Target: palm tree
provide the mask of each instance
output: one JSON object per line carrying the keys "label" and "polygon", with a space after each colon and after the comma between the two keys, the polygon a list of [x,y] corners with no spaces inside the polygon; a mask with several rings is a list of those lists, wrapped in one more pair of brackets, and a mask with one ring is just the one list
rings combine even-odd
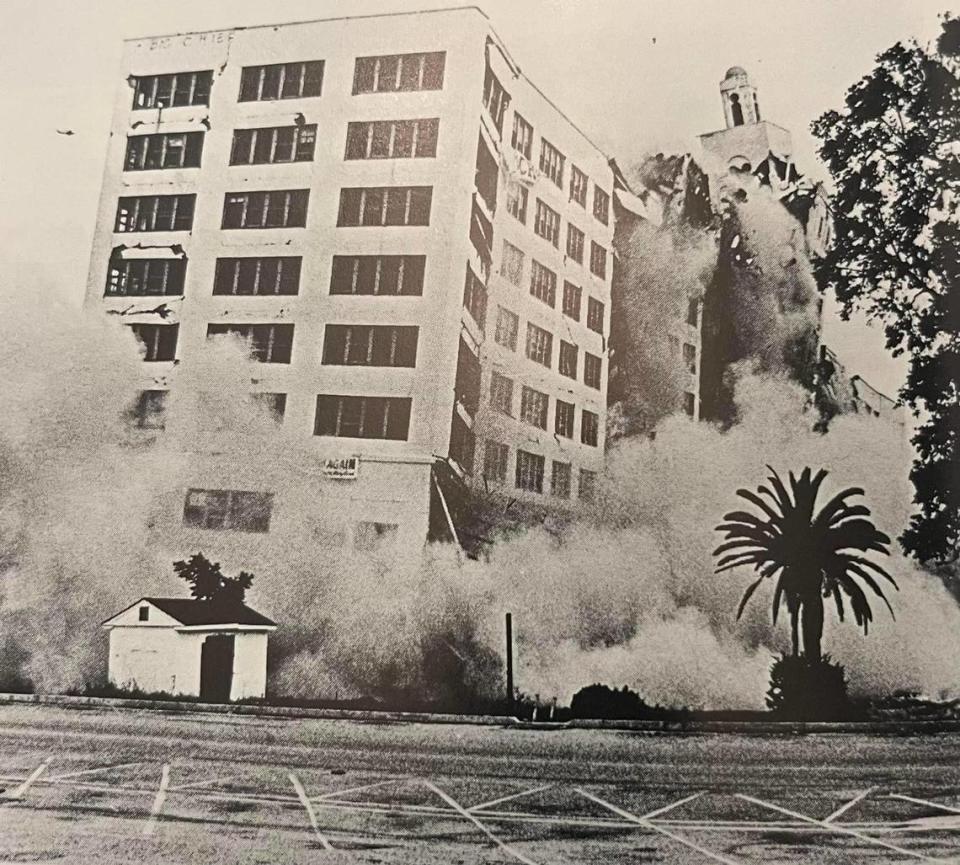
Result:
{"label": "palm tree", "polygon": [[751,564],[758,577],[745,591],[737,611],[738,620],[754,592],[765,579],[775,579],[772,618],[775,625],[782,604],[790,614],[793,656],[798,655],[798,629],[802,635],[803,653],[809,661],[820,661],[825,599],[832,596],[841,622],[844,618],[844,597],[848,598],[856,623],[866,634],[873,615],[866,595],[857,581],[864,583],[894,613],[875,576],[887,580],[897,589],[896,581],[879,565],[864,556],[872,550],[888,556],[890,539],[870,522],[870,510],[862,504],[848,504],[848,500],[865,492],[853,486],[838,493],[815,515],[817,492],[828,473],[822,469],[812,476],[811,469],[805,467],[798,478],[789,472],[789,492],[777,472],[770,467],[769,487],[761,484],[756,492],[739,488],[736,493],[758,508],[763,516],[747,511],[732,511],[715,530],[725,533],[724,542],[712,554],[719,557],[716,573]]}

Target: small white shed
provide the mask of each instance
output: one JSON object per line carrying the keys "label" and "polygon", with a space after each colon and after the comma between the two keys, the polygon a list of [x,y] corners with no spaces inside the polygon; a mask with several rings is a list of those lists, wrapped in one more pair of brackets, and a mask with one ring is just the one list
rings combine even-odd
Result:
{"label": "small white shed", "polygon": [[213,702],[263,697],[265,693],[268,634],[276,629],[276,623],[241,603],[177,598],[144,597],[104,622],[102,626],[110,631],[108,676],[110,683],[122,688],[194,696]]}

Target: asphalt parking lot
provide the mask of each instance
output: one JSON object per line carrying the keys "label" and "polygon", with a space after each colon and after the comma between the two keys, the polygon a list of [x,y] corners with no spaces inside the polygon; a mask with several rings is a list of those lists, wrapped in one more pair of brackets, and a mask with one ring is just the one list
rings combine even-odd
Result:
{"label": "asphalt parking lot", "polygon": [[960,734],[886,738],[852,734],[804,736],[672,735],[593,730],[534,731],[482,726],[274,719],[113,709],[81,710],[10,704],[0,708],[0,862],[139,863],[415,863],[463,865],[478,863],[851,863],[960,861]]}

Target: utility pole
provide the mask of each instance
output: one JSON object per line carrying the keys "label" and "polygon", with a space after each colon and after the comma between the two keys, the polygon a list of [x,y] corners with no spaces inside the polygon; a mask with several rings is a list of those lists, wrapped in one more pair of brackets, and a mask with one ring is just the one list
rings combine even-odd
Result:
{"label": "utility pole", "polygon": [[512,614],[508,612],[505,615],[506,641],[506,691],[508,712],[512,714],[514,707],[514,687],[513,664],[513,646],[512,623]]}

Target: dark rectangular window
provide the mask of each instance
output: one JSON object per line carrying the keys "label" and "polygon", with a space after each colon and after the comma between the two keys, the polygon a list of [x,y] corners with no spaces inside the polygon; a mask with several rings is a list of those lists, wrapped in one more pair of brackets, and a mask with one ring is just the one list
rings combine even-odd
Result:
{"label": "dark rectangular window", "polygon": [[239,229],[305,227],[309,195],[309,189],[277,190],[226,194],[221,227],[225,229]]}
{"label": "dark rectangular window", "polygon": [[579,498],[584,501],[593,501],[595,497],[597,481],[597,472],[585,469],[580,469],[579,476]]}
{"label": "dark rectangular window", "polygon": [[138,429],[161,430],[165,429],[165,414],[168,391],[164,390],[144,390],[139,393],[130,414],[134,426]]}
{"label": "dark rectangular window", "polygon": [[495,342],[500,345],[514,351],[516,350],[519,324],[519,316],[503,306],[498,306],[498,314],[495,333]]}
{"label": "dark rectangular window", "polygon": [[569,439],[573,439],[575,419],[575,405],[558,399],[555,402],[555,434]]}
{"label": "dark rectangular window", "polygon": [[298,295],[302,257],[238,257],[217,259],[213,295]]}
{"label": "dark rectangular window", "polygon": [[498,131],[502,133],[504,115],[510,101],[510,97],[488,64],[486,68],[484,86],[483,103],[495,125]]}
{"label": "dark rectangular window", "polygon": [[436,156],[439,124],[439,118],[423,119],[350,122],[348,126],[345,160],[357,160],[399,158],[428,158]]}
{"label": "dark rectangular window", "polygon": [[490,403],[493,408],[500,412],[509,416],[513,416],[513,380],[494,371],[491,376],[490,393]]}
{"label": "dark rectangular window", "polygon": [[563,314],[577,321],[581,320],[580,319],[582,288],[566,280],[564,283],[562,309]]}
{"label": "dark rectangular window", "polygon": [[251,401],[255,407],[265,413],[272,419],[278,423],[282,422],[285,412],[287,397],[287,393],[265,392],[259,392],[250,394]]}
{"label": "dark rectangular window", "polygon": [[567,244],[567,256],[579,264],[583,263],[584,246],[585,238],[584,232],[571,223],[568,223]]}
{"label": "dark rectangular window", "polygon": [[501,483],[506,481],[509,458],[509,447],[505,444],[488,439],[485,443],[483,476],[487,480]]}
{"label": "dark rectangular window", "polygon": [[459,344],[454,392],[457,403],[465,409],[471,418],[476,414],[480,404],[482,368],[478,357],[461,335]]}
{"label": "dark rectangular window", "polygon": [[425,256],[374,255],[352,256],[334,255],[332,264],[330,295],[360,295],[421,296],[423,291],[425,264]]}
{"label": "dark rectangular window", "polygon": [[559,240],[561,219],[559,213],[555,211],[538,198],[536,204],[535,223],[534,228],[536,234],[545,239],[559,249]]}
{"label": "dark rectangular window", "polygon": [[588,328],[598,333],[602,334],[604,330],[604,315],[605,311],[604,304],[600,301],[592,297],[589,297],[586,323]]}
{"label": "dark rectangular window", "polygon": [[560,374],[573,379],[577,379],[578,363],[578,347],[561,339],[559,353],[559,370]]}
{"label": "dark rectangular window", "polygon": [[521,409],[520,416],[523,421],[546,431],[549,405],[549,399],[548,395],[524,385],[521,392]]}
{"label": "dark rectangular window", "polygon": [[533,127],[520,114],[515,112],[511,142],[512,147],[529,160],[532,156]]}
{"label": "dark rectangular window", "polygon": [[204,132],[188,132],[186,133],[163,133],[132,136],[128,137],[124,164],[125,171],[200,167],[204,136]]}
{"label": "dark rectangular window", "polygon": [[294,324],[242,324],[212,323],[208,325],[207,334],[208,339],[219,335],[230,335],[245,340],[248,344],[251,358],[259,362],[268,363],[290,363],[294,330]]}
{"label": "dark rectangular window", "polygon": [[599,421],[599,416],[595,413],[585,409],[582,410],[581,429],[581,443],[591,446],[598,446]]}
{"label": "dark rectangular window", "polygon": [[449,456],[458,463],[467,474],[473,475],[476,444],[475,434],[455,409],[452,416],[449,445]]}
{"label": "dark rectangular window", "polygon": [[574,201],[582,207],[586,207],[588,180],[587,175],[580,170],[577,166],[571,165],[570,193],[570,200]]}
{"label": "dark rectangular window", "polygon": [[234,130],[230,161],[230,165],[251,164],[270,164],[309,161],[313,161],[316,141],[316,124],[298,125]]}
{"label": "dark rectangular window", "polygon": [[541,151],[539,165],[541,172],[545,175],[559,188],[563,189],[563,179],[565,158],[562,153],[545,139],[541,139]]}
{"label": "dark rectangular window", "polygon": [[314,435],[322,436],[399,440],[407,440],[411,410],[411,398],[337,395],[318,395]]}
{"label": "dark rectangular window", "polygon": [[521,450],[517,450],[515,484],[518,489],[539,493],[543,493],[543,485],[545,460],[543,456]]}
{"label": "dark rectangular window", "polygon": [[476,276],[468,263],[466,269],[466,273],[463,300],[463,304],[479,327],[481,332],[485,331],[487,300],[487,289],[483,282]]}
{"label": "dark rectangular window", "polygon": [[526,220],[529,194],[526,186],[521,181],[508,181],[507,186],[507,206],[508,212],[522,224],[526,225]]}
{"label": "dark rectangular window", "polygon": [[144,350],[143,360],[149,362],[158,362],[175,360],[179,325],[175,324],[134,324],[130,326],[135,336],[141,344]]}
{"label": "dark rectangular window", "polygon": [[348,325],[326,324],[325,331],[322,363],[328,365],[354,365],[388,367],[415,367],[418,339],[418,326],[368,325]]}
{"label": "dark rectangular window", "polygon": [[695,298],[690,298],[688,301],[687,316],[687,323],[692,326],[697,326],[699,315],[699,299]]}
{"label": "dark rectangular window", "polygon": [[268,533],[272,509],[273,493],[247,491],[190,489],[185,498],[183,520],[185,526],[204,529],[231,530],[259,533]]}
{"label": "dark rectangular window", "polygon": [[606,226],[609,220],[610,195],[595,185],[594,190],[593,216]]}
{"label": "dark rectangular window", "polygon": [[183,295],[187,259],[114,259],[109,263],[105,295],[110,296],[154,296]]}
{"label": "dark rectangular window", "polygon": [[241,87],[238,101],[266,101],[293,98],[321,96],[324,67],[323,60],[243,67],[241,75]]}
{"label": "dark rectangular window", "polygon": [[119,198],[114,230],[118,233],[125,233],[151,231],[190,231],[192,227],[196,197],[195,193],[184,195],[159,195],[124,197]]}
{"label": "dark rectangular window", "polygon": [[526,340],[526,357],[549,368],[552,362],[552,334],[528,321]]}
{"label": "dark rectangular window", "polygon": [[445,52],[431,52],[361,57],[356,59],[353,86],[353,94],[384,92],[441,90],[443,85],[445,62]]}
{"label": "dark rectangular window", "polygon": [[688,371],[692,374],[696,374],[696,348],[693,344],[683,343],[683,359]]}
{"label": "dark rectangular window", "polygon": [[133,77],[134,96],[132,110],[155,108],[187,106],[209,105],[213,76],[212,70]]}
{"label": "dark rectangular window", "polygon": [[515,286],[519,286],[522,284],[525,255],[523,251],[504,239],[502,248],[503,252],[501,261],[500,274]]}
{"label": "dark rectangular window", "polygon": [[602,359],[599,357],[588,352],[584,353],[584,383],[588,386],[595,389],[601,389],[602,371]]}
{"label": "dark rectangular window", "polygon": [[694,417],[696,408],[696,396],[691,392],[684,392],[683,397],[683,405],[684,411],[689,417]]}
{"label": "dark rectangular window", "polygon": [[552,308],[555,308],[557,278],[555,273],[542,265],[534,259],[531,263],[531,275],[530,294],[534,296]]}
{"label": "dark rectangular window", "polygon": [[590,269],[592,273],[602,279],[606,278],[607,250],[602,246],[591,240]]}
{"label": "dark rectangular window", "polygon": [[432,186],[399,187],[341,188],[339,211],[337,224],[341,227],[422,226],[429,225],[432,196]]}
{"label": "dark rectangular window", "polygon": [[554,460],[552,464],[551,492],[553,496],[565,499],[569,499],[571,490],[571,464]]}

